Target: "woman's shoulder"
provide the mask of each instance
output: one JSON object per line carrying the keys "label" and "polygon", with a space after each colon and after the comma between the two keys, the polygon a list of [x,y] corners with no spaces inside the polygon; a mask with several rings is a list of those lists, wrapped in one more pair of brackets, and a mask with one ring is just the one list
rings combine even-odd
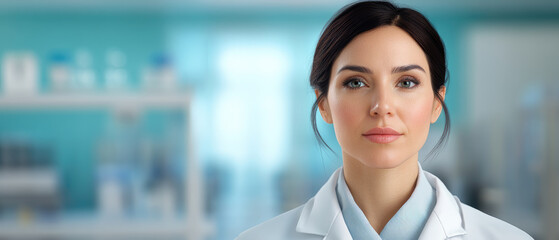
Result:
{"label": "woman's shoulder", "polygon": [[[304,205],[300,206],[275,217],[243,232],[235,240],[260,240],[262,239],[275,240],[294,239],[292,240],[303,239],[310,239],[308,234],[304,234],[296,232],[296,228],[298,220],[301,215]],[[317,237],[318,240],[322,238]]]}
{"label": "woman's shoulder", "polygon": [[[442,181],[430,173],[424,171],[426,176],[432,187],[436,189],[437,193],[437,204],[434,211],[439,211],[438,213],[448,217],[447,213],[457,211],[458,214],[452,214],[460,219],[460,224],[466,234],[466,239],[505,239],[534,240],[528,234],[514,226],[504,221],[491,216],[466,204],[462,203],[459,199],[448,190]],[[447,222],[442,222],[443,225],[447,225]],[[441,207],[436,207],[441,203]],[[457,205],[448,203],[457,203]],[[451,207],[448,206],[455,206],[457,208]]]}
{"label": "woman's shoulder", "polygon": [[461,203],[461,208],[463,212],[463,218],[464,227],[469,236],[469,239],[510,239],[529,240],[533,240],[532,237],[522,230],[504,221],[489,215],[466,204]]}

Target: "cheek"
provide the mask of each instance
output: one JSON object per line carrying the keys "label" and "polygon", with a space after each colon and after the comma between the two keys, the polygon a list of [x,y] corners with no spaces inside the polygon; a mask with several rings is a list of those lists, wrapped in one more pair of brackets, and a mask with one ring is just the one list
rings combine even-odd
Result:
{"label": "cheek", "polygon": [[355,127],[356,124],[361,121],[363,113],[363,106],[358,103],[363,101],[360,101],[346,97],[338,97],[331,103],[332,109],[332,116],[334,123],[334,127]]}
{"label": "cheek", "polygon": [[430,125],[431,116],[433,104],[433,101],[429,99],[424,99],[426,100],[415,101],[413,105],[409,109],[406,114],[406,121],[408,126],[408,130],[416,134],[424,135],[425,139],[428,133]]}
{"label": "cheek", "polygon": [[339,144],[345,149],[351,148],[351,147],[358,143],[355,137],[360,135],[363,119],[367,114],[367,106],[360,101],[354,98],[346,96],[338,96],[330,99],[335,100],[330,102],[334,131]]}

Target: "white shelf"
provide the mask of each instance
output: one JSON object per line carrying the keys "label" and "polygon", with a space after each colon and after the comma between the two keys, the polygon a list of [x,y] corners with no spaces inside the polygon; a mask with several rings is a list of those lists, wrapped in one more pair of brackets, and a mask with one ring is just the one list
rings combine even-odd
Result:
{"label": "white shelf", "polygon": [[30,170],[10,169],[8,170],[0,169],[0,196],[11,195],[15,195],[28,193],[43,194],[49,195],[50,194],[56,194],[57,191],[58,181],[55,170],[49,169],[34,169]]}
{"label": "white shelf", "polygon": [[[25,239],[60,238],[80,239],[93,237],[102,239],[143,238],[158,239],[162,238],[175,237],[186,239],[190,236],[192,232],[209,233],[214,231],[211,225],[205,224],[200,228],[200,223],[191,224],[187,219],[163,219],[159,220],[149,219],[107,219],[90,217],[84,218],[64,218],[64,220],[49,222],[44,222],[18,223],[11,221],[0,221],[0,239]],[[196,225],[197,229],[193,229]]]}
{"label": "white shelf", "polygon": [[144,92],[140,93],[70,93],[48,94],[26,95],[8,95],[0,96],[0,109],[45,108],[92,108],[122,106],[120,105],[140,107],[174,108],[188,106],[190,102],[190,94],[187,92],[172,92],[168,93],[162,92]]}

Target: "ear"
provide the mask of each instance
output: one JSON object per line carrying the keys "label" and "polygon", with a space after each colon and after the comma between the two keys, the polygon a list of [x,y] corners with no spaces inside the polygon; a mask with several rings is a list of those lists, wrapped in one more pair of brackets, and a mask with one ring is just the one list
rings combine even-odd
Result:
{"label": "ear", "polygon": [[[431,119],[431,123],[435,123],[440,115],[442,110],[442,104],[440,100],[435,97],[435,100],[433,104],[432,114]],[[439,94],[441,97],[442,101],[444,101],[446,92],[446,88],[445,86],[441,86],[439,90]]]}
{"label": "ear", "polygon": [[[326,97],[325,97],[318,103],[318,107],[322,117],[325,122],[331,124],[333,123],[329,106]],[[317,98],[319,97],[320,93],[319,91],[315,89],[315,94]]]}

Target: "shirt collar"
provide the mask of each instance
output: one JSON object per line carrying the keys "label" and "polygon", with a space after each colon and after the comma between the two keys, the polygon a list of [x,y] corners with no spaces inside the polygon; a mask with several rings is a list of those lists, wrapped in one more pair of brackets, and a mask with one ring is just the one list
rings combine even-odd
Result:
{"label": "shirt collar", "polygon": [[427,180],[419,163],[419,171],[417,183],[411,196],[385,226],[382,232],[379,234],[372,228],[364,214],[355,202],[346,182],[342,170],[339,175],[336,188],[336,192],[341,211],[349,231],[354,239],[379,239],[383,238],[390,239],[418,239],[427,220],[436,203],[436,197],[435,192]]}

